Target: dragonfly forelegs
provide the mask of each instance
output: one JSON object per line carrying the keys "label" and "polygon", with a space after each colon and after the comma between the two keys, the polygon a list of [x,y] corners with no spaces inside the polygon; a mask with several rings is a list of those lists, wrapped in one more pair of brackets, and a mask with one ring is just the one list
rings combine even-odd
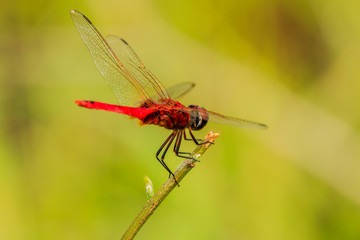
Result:
{"label": "dragonfly forelegs", "polygon": [[[185,138],[185,130],[182,130],[177,133],[177,135],[176,140],[174,145],[174,149],[173,150],[176,155],[177,156],[182,158],[191,159],[197,161],[199,161],[198,160],[192,157],[191,158],[191,153],[187,152],[180,152],[180,147],[183,135],[184,135]],[[188,156],[183,156],[186,155]]]}
{"label": "dragonfly forelegs", "polygon": [[[187,129],[189,130],[189,135],[190,133],[191,139],[189,140],[193,140],[196,145],[200,145],[207,144],[207,143],[214,144],[214,143],[209,141],[205,141],[201,139],[199,140],[200,139],[196,139],[191,130],[191,128]],[[201,143],[197,142],[199,141],[203,141]]]}
{"label": "dragonfly forelegs", "polygon": [[[194,141],[193,138],[187,138],[186,133],[184,130],[184,140],[189,141]],[[203,141],[203,139],[195,139],[198,141]],[[189,130],[190,130],[190,129],[189,128]]]}

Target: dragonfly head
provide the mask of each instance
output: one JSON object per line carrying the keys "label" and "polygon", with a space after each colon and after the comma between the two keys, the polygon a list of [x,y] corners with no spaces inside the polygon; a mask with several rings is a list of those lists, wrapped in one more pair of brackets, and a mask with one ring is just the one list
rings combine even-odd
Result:
{"label": "dragonfly head", "polygon": [[200,130],[204,127],[205,127],[207,123],[209,118],[207,112],[206,114],[206,109],[200,107],[196,105],[189,105],[188,107],[192,109],[193,109],[190,114],[190,125],[192,130]]}

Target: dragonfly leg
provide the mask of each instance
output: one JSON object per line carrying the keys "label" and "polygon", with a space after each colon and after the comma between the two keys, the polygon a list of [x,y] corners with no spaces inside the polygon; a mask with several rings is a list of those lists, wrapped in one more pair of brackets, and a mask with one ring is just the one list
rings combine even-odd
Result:
{"label": "dragonfly leg", "polygon": [[165,166],[164,164],[158,157],[160,153],[163,149],[170,139],[174,137],[175,132],[173,132],[165,141],[158,150],[156,154],[156,157],[157,159],[164,168],[168,171],[170,170],[168,168],[165,163]]}
{"label": "dragonfly leg", "polygon": [[[156,157],[157,159],[168,172],[169,173],[169,177],[172,175],[177,185],[179,186],[179,185],[176,179],[174,174],[169,168],[164,161],[165,156],[167,152],[175,137],[177,136],[178,132],[174,131],[166,140],[159,149],[156,154]],[[163,153],[160,159],[159,160],[159,156],[160,152],[164,149]],[[165,146],[165,150],[164,148]]]}
{"label": "dragonfly leg", "polygon": [[[184,140],[190,141],[194,141],[193,140],[192,138],[187,138],[186,133],[184,130]],[[204,141],[201,139],[195,139],[198,141]]]}
{"label": "dragonfly leg", "polygon": [[[196,159],[191,157],[191,153],[187,152],[180,152],[180,150],[179,152],[182,139],[184,133],[185,135],[185,130],[180,131],[177,135],[177,137],[174,145],[174,149],[173,151],[175,152],[176,156],[183,158],[190,159],[197,161],[199,161]],[[183,156],[183,155],[187,155],[188,156]]]}
{"label": "dragonfly leg", "polygon": [[[191,130],[191,128],[187,129],[189,130],[189,133],[192,139],[196,145],[200,145],[207,144],[208,143],[213,144],[215,143],[207,141],[199,143],[198,141],[193,134]],[[202,139],[201,141],[203,141]]]}
{"label": "dragonfly leg", "polygon": [[173,151],[176,153],[179,148],[179,147],[181,143],[181,139],[182,131],[179,131],[176,136],[176,138],[174,146]]}

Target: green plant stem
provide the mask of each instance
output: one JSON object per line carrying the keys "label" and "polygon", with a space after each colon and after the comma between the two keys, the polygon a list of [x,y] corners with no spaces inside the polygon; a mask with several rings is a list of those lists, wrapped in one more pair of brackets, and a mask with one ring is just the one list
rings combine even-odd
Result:
{"label": "green plant stem", "polygon": [[[133,239],[137,233],[160,204],[172,190],[176,187],[176,183],[173,177],[170,177],[164,184],[156,193],[146,204],[142,209],[135,219],[124,234],[121,239],[127,239],[125,240]],[[198,145],[191,155],[192,159],[187,159],[183,162],[180,165],[177,169],[174,174],[176,178],[179,183],[194,166],[197,161],[205,152],[214,141],[221,133],[213,133],[212,131],[207,134],[203,142],[210,142],[202,145]]]}

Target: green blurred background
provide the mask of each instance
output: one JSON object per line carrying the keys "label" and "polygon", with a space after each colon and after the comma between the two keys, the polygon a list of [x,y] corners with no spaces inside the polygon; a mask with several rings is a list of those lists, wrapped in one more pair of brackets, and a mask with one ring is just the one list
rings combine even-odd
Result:
{"label": "green blurred background", "polygon": [[[168,87],[184,81],[196,82],[197,87],[181,100],[185,104],[196,104],[217,112],[266,123],[271,127],[266,131],[239,129],[212,123],[196,135],[203,138],[209,130],[222,131],[222,135],[192,171],[158,209],[139,233],[136,239],[293,239],[360,239],[360,66],[360,2],[356,0],[337,1],[311,0],[178,1],[153,0],[117,1],[16,1],[4,0],[0,9],[0,169],[0,239],[119,239],[146,201],[143,176],[148,175],[158,189],[167,178],[167,173],[155,159],[154,154],[170,132],[155,126],[138,127],[138,122],[116,114],[79,108],[72,101],[79,99],[89,99],[117,104],[115,98],[98,72],[69,15],[70,9],[77,9],[91,19],[102,33],[119,35],[129,42],[150,70]],[[173,170],[182,161],[169,153],[166,162]],[[181,149],[191,151],[195,145],[187,142]]]}

